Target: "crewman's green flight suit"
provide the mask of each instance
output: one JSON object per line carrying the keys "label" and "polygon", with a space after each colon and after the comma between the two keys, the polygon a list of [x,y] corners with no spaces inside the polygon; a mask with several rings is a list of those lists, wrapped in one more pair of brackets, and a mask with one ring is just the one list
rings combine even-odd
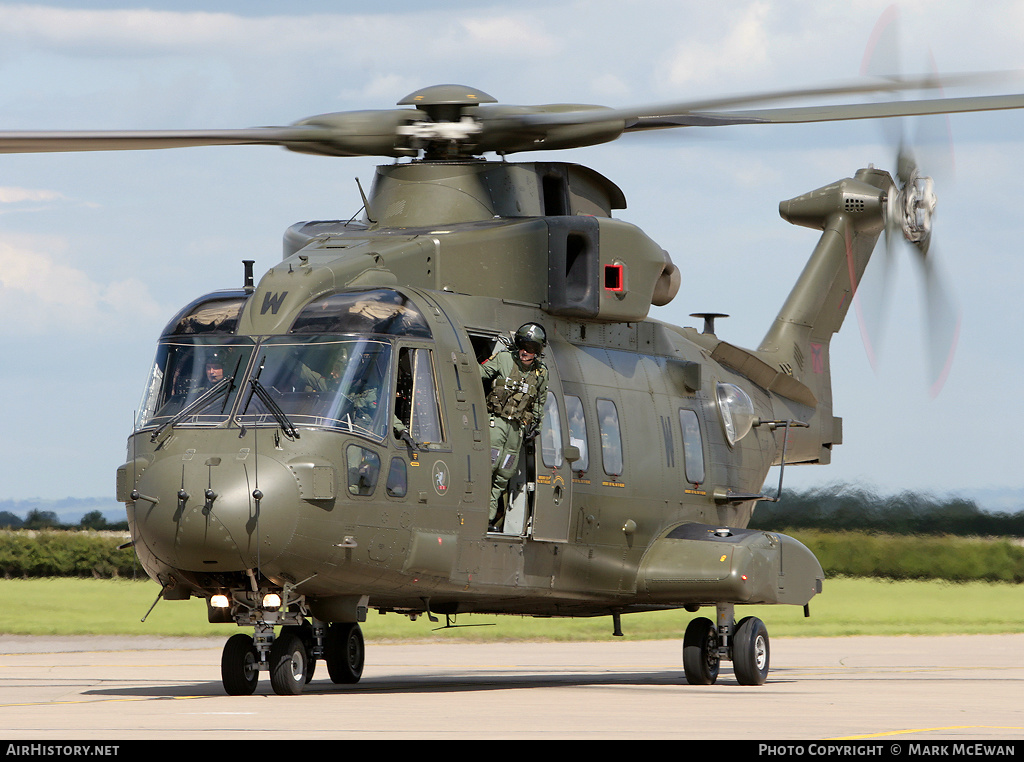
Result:
{"label": "crewman's green flight suit", "polygon": [[501,495],[516,470],[524,433],[535,425],[539,427],[543,416],[547,393],[548,379],[547,370],[538,355],[528,368],[522,365],[516,352],[505,350],[492,356],[481,365],[482,376],[494,381],[487,400],[491,431],[492,483],[490,502],[489,520],[492,525],[495,521]]}

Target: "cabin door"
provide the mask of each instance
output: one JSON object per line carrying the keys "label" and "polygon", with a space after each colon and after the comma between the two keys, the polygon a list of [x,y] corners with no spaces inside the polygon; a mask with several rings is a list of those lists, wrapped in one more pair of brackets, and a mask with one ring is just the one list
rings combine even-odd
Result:
{"label": "cabin door", "polygon": [[549,362],[549,385],[544,418],[538,434],[528,445],[527,464],[533,479],[532,514],[528,534],[535,540],[566,542],[569,535],[572,479],[571,465],[565,458],[565,448],[568,441],[565,404],[559,378]]}

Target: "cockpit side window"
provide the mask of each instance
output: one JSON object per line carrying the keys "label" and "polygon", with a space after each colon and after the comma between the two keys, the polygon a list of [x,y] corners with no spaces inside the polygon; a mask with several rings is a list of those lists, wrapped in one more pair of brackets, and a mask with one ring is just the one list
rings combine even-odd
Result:
{"label": "cockpit side window", "polygon": [[367,496],[372,495],[375,491],[380,471],[380,456],[372,450],[356,445],[350,445],[346,450],[346,455],[349,493],[353,495]]}
{"label": "cockpit side window", "polygon": [[387,495],[391,497],[401,498],[406,496],[408,491],[408,477],[407,468],[405,460],[399,457],[392,457],[386,488]]}
{"label": "cockpit side window", "polygon": [[394,427],[398,430],[405,429],[416,443],[439,443],[445,440],[433,367],[431,350],[426,348],[402,347],[399,352]]}

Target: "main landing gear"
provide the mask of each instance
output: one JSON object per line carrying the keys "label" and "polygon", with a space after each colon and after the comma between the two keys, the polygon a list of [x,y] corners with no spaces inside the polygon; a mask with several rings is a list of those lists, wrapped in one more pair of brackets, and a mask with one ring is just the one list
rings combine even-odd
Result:
{"label": "main landing gear", "polygon": [[686,679],[692,685],[710,685],[715,683],[718,677],[720,664],[723,659],[732,661],[735,676],[740,685],[763,685],[769,672],[770,650],[769,637],[764,623],[756,617],[745,617],[735,624],[732,604],[717,604],[718,625],[703,617],[694,618],[689,624],[684,634],[683,663]]}

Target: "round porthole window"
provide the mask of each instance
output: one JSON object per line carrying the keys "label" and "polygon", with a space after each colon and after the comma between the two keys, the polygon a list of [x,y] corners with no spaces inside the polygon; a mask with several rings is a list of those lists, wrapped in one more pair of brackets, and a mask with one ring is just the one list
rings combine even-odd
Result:
{"label": "round porthole window", "polygon": [[750,397],[739,387],[733,384],[725,383],[719,383],[716,388],[716,393],[720,417],[727,440],[730,446],[734,445],[748,433],[752,427],[754,419],[754,408]]}

